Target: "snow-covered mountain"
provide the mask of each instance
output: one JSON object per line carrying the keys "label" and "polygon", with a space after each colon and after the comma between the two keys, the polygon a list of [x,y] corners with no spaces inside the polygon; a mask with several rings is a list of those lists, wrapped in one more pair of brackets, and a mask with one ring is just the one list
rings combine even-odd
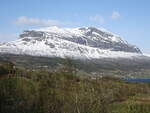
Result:
{"label": "snow-covered mountain", "polygon": [[130,44],[126,41],[124,40],[120,37],[103,29],[99,28],[92,27],[76,28],[61,28],[57,27],[53,26],[55,27],[50,27],[46,28],[31,30],[24,31],[19,37],[18,40],[10,42],[0,44],[0,53],[6,53],[24,55],[40,56],[53,57],[59,57],[63,58],[65,57],[69,57],[77,59],[82,59],[86,58],[90,59],[109,58],[119,58],[117,57],[124,58],[131,58],[137,56],[142,56],[142,54],[139,48]]}

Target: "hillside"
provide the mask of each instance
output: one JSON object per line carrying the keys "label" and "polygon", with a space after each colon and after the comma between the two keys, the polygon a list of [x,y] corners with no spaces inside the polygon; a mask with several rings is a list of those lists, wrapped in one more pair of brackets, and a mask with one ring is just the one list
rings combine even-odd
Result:
{"label": "hillside", "polygon": [[65,68],[58,70],[54,72],[50,72],[41,70],[37,71],[29,70],[22,70],[24,69],[14,67],[11,63],[5,63],[0,66],[0,112],[3,113],[11,113],[9,112],[18,113],[76,113],[149,113],[150,109],[150,87],[149,83],[146,83],[126,82],[116,78],[108,77],[96,78],[80,75],[78,75],[72,71],[71,72],[71,67],[66,66]]}
{"label": "hillside", "polygon": [[[144,58],[134,57],[134,59],[123,58],[111,59],[110,58],[96,59],[91,60],[85,59],[84,60],[74,59],[75,60],[70,59],[75,68],[77,69],[80,74],[80,72],[82,73],[84,72],[88,74],[93,76],[96,74],[98,76],[107,76],[123,78],[125,77],[129,78],[133,77],[138,78],[149,78],[150,76],[150,62],[149,58],[145,57]],[[69,59],[67,58],[61,58],[57,57],[53,58],[43,57],[35,57],[26,55],[22,55],[4,54],[0,54],[0,62],[8,62],[8,61],[12,62],[18,67],[19,67],[31,70],[42,70],[40,69],[44,70],[53,71],[57,68],[66,63],[66,59]],[[94,72],[94,75],[93,74]]]}

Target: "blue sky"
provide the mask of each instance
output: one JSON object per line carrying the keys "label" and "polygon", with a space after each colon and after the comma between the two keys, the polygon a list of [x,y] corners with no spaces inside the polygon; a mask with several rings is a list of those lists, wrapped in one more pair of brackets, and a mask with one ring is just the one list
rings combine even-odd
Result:
{"label": "blue sky", "polygon": [[12,41],[16,39],[18,34],[22,32],[23,30],[35,28],[51,26],[56,25],[54,26],[69,27],[77,27],[92,26],[101,27],[106,29],[114,33],[119,35],[128,41],[128,42],[138,46],[146,53],[150,53],[150,0],[0,0],[0,42]]}

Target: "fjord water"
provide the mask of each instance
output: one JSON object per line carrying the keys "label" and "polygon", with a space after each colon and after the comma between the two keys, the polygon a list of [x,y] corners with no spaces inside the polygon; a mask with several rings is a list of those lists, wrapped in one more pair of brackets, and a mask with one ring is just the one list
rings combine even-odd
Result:
{"label": "fjord water", "polygon": [[150,82],[150,78],[130,78],[126,79],[122,79],[125,81],[130,82]]}

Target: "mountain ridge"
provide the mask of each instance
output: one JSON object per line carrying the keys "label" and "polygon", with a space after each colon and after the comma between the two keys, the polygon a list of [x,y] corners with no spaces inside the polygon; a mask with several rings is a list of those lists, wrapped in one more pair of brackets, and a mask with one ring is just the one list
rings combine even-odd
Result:
{"label": "mountain ridge", "polygon": [[20,34],[19,39],[15,41],[5,43],[0,45],[0,53],[20,54],[23,55],[39,56],[54,57],[59,57],[63,58],[68,57],[78,59],[83,59],[85,58],[90,59],[109,58],[127,57],[131,58],[135,56],[142,56],[142,53],[139,48],[130,44],[126,41],[124,40],[120,37],[103,29],[98,28],[94,27],[70,28],[62,28],[58,27],[54,26],[56,27],[51,27],[43,28],[39,29],[27,30]]}

